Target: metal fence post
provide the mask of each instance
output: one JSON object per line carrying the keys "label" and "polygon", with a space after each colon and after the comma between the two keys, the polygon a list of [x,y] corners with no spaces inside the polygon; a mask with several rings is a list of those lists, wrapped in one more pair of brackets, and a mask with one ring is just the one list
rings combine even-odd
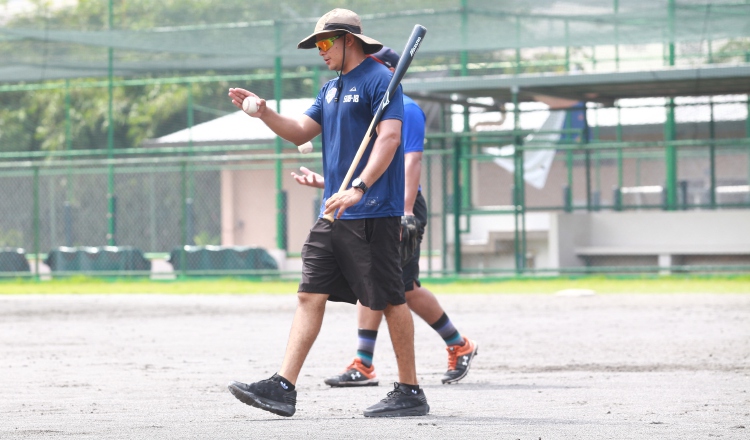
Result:
{"label": "metal fence post", "polygon": [[462,271],[461,250],[461,242],[460,238],[461,232],[460,224],[461,210],[461,175],[460,177],[461,168],[460,164],[461,160],[461,147],[462,145],[461,138],[456,137],[454,141],[453,175],[453,194],[454,230],[454,270],[457,275]]}
{"label": "metal fence post", "polygon": [[716,147],[714,142],[715,138],[715,130],[714,107],[713,98],[710,98],[710,104],[709,137],[710,141],[709,146],[709,200],[712,209],[716,209],[717,200],[716,199]]}
{"label": "metal fence post", "polygon": [[668,210],[675,210],[677,202],[677,148],[673,142],[676,138],[675,125],[675,107],[673,98],[669,98],[668,102],[667,117],[665,128],[665,140],[667,141],[665,154],[666,176],[666,203],[665,208]]}
{"label": "metal fence post", "polygon": [[33,237],[35,260],[34,264],[35,266],[35,278],[38,282],[40,278],[40,215],[39,172],[39,167],[35,166],[33,169]]}
{"label": "metal fence post", "polygon": [[520,125],[519,88],[515,86],[511,88],[514,107],[514,134],[513,138],[514,148],[514,187],[513,196],[514,218],[514,240],[515,262],[516,273],[520,275],[524,273],[526,258],[525,208],[524,154],[522,147],[522,138],[520,134]]}
{"label": "metal fence post", "polygon": [[181,220],[180,224],[181,228],[180,262],[180,278],[186,278],[187,274],[186,250],[187,242],[187,218],[188,214],[187,209],[187,164],[184,160],[181,164],[181,208]]}
{"label": "metal fence post", "polygon": [[[277,158],[274,163],[275,177],[276,205],[276,244],[278,249],[283,250],[287,250],[285,234],[285,196],[283,193],[283,182],[282,177],[283,167],[282,160]],[[280,56],[282,43],[281,34],[281,23],[277,21],[274,22],[275,38],[275,48],[276,56],[274,62],[274,98],[276,101],[276,111],[281,114],[281,104],[283,92],[282,81],[282,57]],[[275,153],[279,156],[282,152],[282,139],[276,135],[275,142]]]}

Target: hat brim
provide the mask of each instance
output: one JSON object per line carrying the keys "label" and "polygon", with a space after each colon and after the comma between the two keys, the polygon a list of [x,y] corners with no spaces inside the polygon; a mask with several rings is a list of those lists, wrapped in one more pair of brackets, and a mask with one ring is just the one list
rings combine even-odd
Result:
{"label": "hat brim", "polygon": [[364,53],[369,55],[377,52],[381,50],[383,46],[383,44],[374,39],[373,39],[362,34],[357,34],[345,29],[326,29],[314,33],[302,40],[297,46],[298,49],[312,49],[316,48],[316,37],[321,34],[333,32],[345,32],[359,39],[362,43]]}

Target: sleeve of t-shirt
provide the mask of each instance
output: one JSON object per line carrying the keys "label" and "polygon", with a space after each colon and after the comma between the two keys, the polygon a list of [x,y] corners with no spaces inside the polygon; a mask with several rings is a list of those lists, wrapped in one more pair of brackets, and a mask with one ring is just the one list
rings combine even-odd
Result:
{"label": "sleeve of t-shirt", "polygon": [[425,123],[425,115],[418,105],[414,104],[408,104],[404,106],[403,133],[404,153],[418,152],[422,152],[424,149]]}
{"label": "sleeve of t-shirt", "polygon": [[311,107],[303,113],[308,116],[312,119],[317,123],[322,126],[322,101],[321,97],[322,97],[323,90],[322,88]]}

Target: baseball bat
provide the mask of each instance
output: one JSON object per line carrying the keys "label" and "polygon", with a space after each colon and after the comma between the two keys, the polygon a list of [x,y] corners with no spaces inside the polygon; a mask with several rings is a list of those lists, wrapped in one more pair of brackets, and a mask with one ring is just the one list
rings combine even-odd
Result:
{"label": "baseball bat", "polygon": [[[427,30],[420,24],[415,25],[411,34],[401,55],[385,94],[358,149],[338,192],[346,190],[354,173],[376,130],[376,128],[382,117],[385,109],[390,104],[390,98],[395,92],[405,74],[422,42]],[[334,220],[333,214],[325,214],[324,218],[332,223]]]}

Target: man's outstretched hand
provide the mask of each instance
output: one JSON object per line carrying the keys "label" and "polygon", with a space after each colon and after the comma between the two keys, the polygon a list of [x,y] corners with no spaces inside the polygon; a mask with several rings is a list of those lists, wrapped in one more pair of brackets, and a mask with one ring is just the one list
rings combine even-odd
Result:
{"label": "man's outstretched hand", "polygon": [[305,167],[300,167],[301,174],[299,175],[294,172],[291,172],[292,177],[300,184],[305,186],[309,186],[323,189],[325,181],[323,177],[319,174],[312,171]]}

